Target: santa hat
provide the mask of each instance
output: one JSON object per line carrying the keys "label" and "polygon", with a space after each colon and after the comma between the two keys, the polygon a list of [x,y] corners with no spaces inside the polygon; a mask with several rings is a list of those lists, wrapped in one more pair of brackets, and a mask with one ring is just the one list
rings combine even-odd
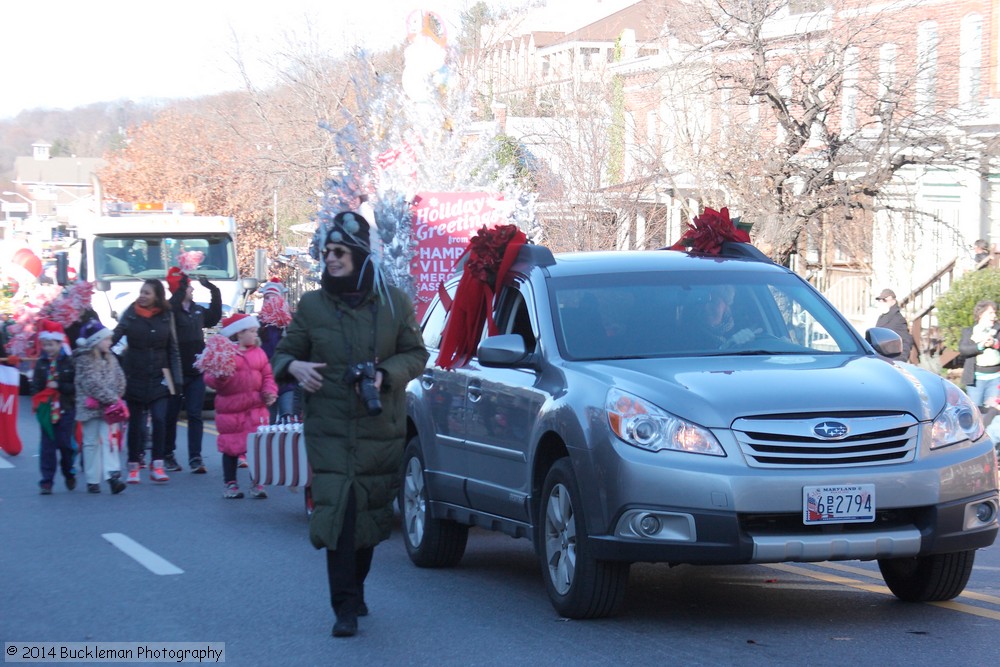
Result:
{"label": "santa hat", "polygon": [[246,329],[252,328],[260,326],[258,319],[254,316],[243,313],[236,313],[222,320],[222,326],[220,333],[226,337],[230,337]]}
{"label": "santa hat", "polygon": [[41,319],[37,327],[39,340],[53,340],[61,342],[66,342],[66,337],[63,327],[59,323],[49,319]]}
{"label": "santa hat", "polygon": [[282,296],[286,293],[287,289],[279,278],[273,277],[259,289],[259,291],[262,297],[270,295]]}
{"label": "santa hat", "polygon": [[189,280],[187,274],[183,272],[180,268],[175,266],[170,268],[167,273],[166,280],[171,292],[175,293],[182,289],[186,289]]}
{"label": "santa hat", "polygon": [[113,332],[96,319],[91,319],[84,323],[80,329],[79,336],[76,341],[77,347],[83,349],[92,349],[97,343],[106,338],[111,337]]}

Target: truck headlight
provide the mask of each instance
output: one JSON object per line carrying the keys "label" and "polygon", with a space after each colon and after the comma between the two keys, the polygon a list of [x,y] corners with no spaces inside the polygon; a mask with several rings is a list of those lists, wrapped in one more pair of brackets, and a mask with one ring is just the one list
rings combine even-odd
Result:
{"label": "truck headlight", "polygon": [[969,399],[967,395],[950,382],[945,382],[946,402],[945,407],[934,421],[932,425],[932,436],[930,450],[945,447],[966,440],[976,440],[981,437],[985,429],[981,414],[977,406]]}
{"label": "truck headlight", "polygon": [[704,428],[675,416],[645,400],[614,388],[607,393],[606,412],[611,430],[620,439],[630,445],[651,451],[671,450],[725,457],[725,452],[718,441],[711,432]]}

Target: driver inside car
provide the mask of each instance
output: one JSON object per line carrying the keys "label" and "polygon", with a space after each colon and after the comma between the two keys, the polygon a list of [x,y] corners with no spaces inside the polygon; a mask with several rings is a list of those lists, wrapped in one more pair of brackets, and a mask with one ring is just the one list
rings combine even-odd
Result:
{"label": "driver inside car", "polygon": [[751,328],[736,328],[732,308],[735,292],[735,288],[731,285],[718,285],[710,288],[704,300],[694,307],[694,324],[697,331],[703,338],[712,341],[719,349],[723,349],[744,344],[753,340],[757,336]]}

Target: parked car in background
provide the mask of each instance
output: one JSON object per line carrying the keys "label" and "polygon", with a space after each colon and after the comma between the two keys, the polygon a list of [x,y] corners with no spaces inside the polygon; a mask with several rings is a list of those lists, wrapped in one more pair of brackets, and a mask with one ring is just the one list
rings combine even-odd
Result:
{"label": "parked car in background", "polygon": [[[422,326],[432,362],[408,388],[409,432],[400,497],[406,547],[413,562],[422,567],[453,567],[463,556],[470,525],[495,530],[533,541],[550,599],[560,615],[573,618],[602,617],[620,609],[631,563],[732,564],[877,559],[887,585],[899,599],[918,601],[951,599],[965,588],[977,549],[993,544],[998,528],[997,459],[977,409],[955,385],[928,371],[890,359],[901,350],[899,336],[885,329],[870,329],[864,338],[808,283],[747,245],[727,243],[720,257],[665,250],[555,255],[540,246],[525,245],[496,300],[497,335],[483,338],[471,363],[451,371],[433,365],[447,315],[440,300],[430,304]],[[725,301],[730,322],[717,332],[703,324]]]}

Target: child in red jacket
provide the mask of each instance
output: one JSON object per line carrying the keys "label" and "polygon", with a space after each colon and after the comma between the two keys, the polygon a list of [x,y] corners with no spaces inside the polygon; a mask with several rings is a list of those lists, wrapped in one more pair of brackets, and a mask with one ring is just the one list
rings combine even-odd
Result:
{"label": "child in red jacket", "polygon": [[[223,320],[220,334],[211,338],[205,352],[198,362],[205,375],[206,384],[216,391],[215,406],[218,450],[223,454],[223,470],[225,486],[224,498],[235,499],[244,497],[236,481],[238,458],[246,455],[247,437],[261,425],[269,422],[268,407],[276,401],[277,388],[267,356],[259,346],[258,337],[259,322],[255,316],[238,313]],[[266,493],[261,485],[251,482],[250,498],[267,498]]]}

